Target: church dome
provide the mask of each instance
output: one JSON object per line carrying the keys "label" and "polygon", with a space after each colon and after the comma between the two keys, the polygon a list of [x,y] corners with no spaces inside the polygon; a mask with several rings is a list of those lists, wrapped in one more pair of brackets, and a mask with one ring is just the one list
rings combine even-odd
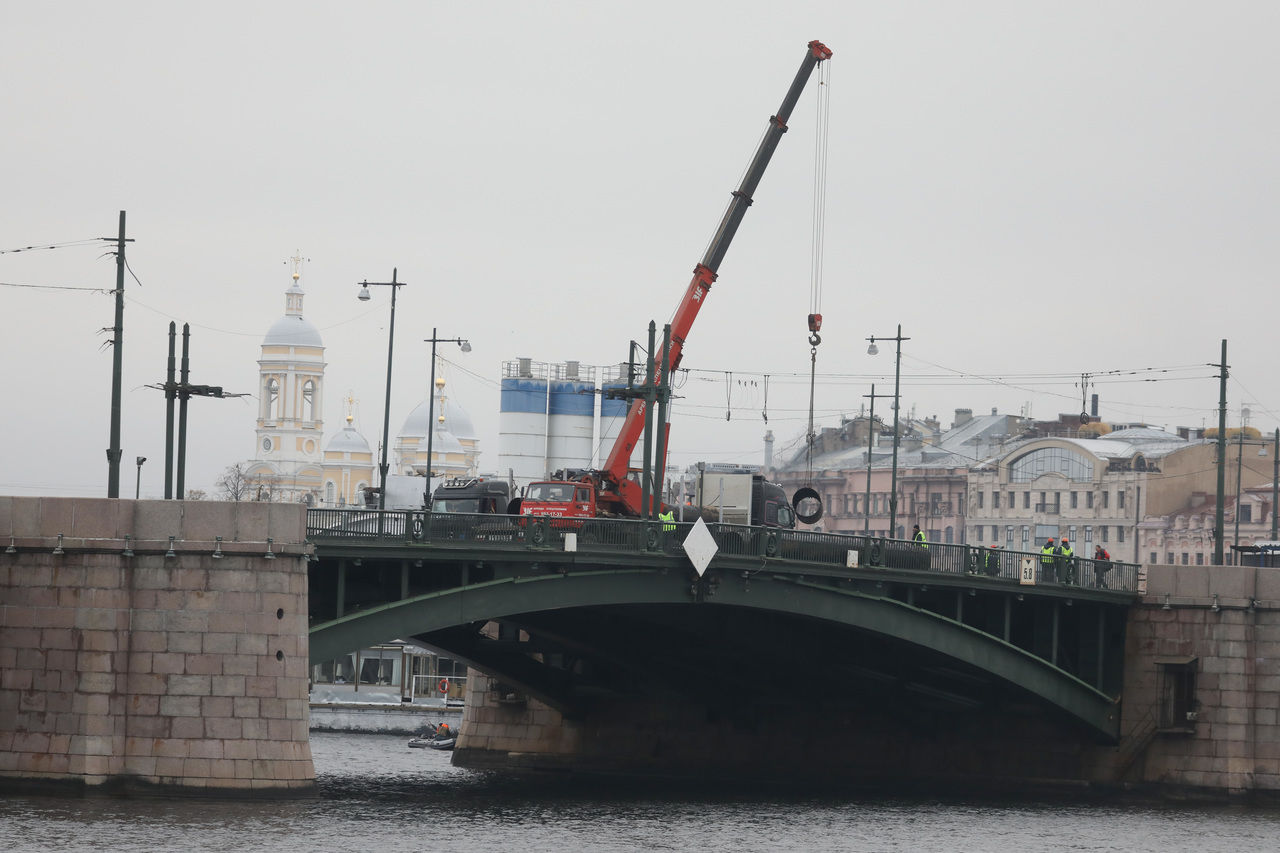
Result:
{"label": "church dome", "polygon": [[[435,432],[431,448],[432,455],[456,453],[465,453],[464,449],[457,437],[440,425]],[[425,436],[420,442],[418,448],[420,452],[427,453],[427,442]]]}
{"label": "church dome", "polygon": [[266,334],[262,342],[262,346],[297,346],[322,348],[323,344],[319,331],[312,323],[299,315],[288,314],[275,321]]}
{"label": "church dome", "polygon": [[459,439],[474,439],[478,438],[476,431],[468,414],[457,404],[451,401],[445,406],[443,427]]}
{"label": "church dome", "polygon": [[[474,440],[478,438],[474,425],[467,412],[451,400],[447,400],[443,405],[438,400],[434,408],[434,415],[438,420],[443,410],[444,420],[438,426],[459,439]],[[399,432],[399,436],[405,438],[426,436],[429,420],[428,401],[423,401],[409,413]]]}
{"label": "church dome", "polygon": [[410,412],[399,431],[398,435],[403,438],[417,437],[422,438],[426,436],[429,421],[428,402],[424,400]]}
{"label": "church dome", "polygon": [[332,438],[325,448],[325,452],[371,453],[370,447],[366,439],[349,424],[345,428]]}

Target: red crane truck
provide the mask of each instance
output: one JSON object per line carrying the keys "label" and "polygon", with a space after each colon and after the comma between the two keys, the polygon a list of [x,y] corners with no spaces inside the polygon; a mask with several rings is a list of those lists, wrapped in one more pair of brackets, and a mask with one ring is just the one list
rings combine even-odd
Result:
{"label": "red crane truck", "polygon": [[[776,114],[769,118],[768,128],[726,210],[706,252],[697,267],[671,322],[670,346],[666,352],[657,346],[651,361],[652,390],[658,390],[663,377],[680,365],[683,347],[697,315],[718,275],[717,271],[752,200],[752,196],[783,134],[787,131],[787,122],[815,67],[832,56],[832,51],[816,39],[808,44],[803,61]],[[564,517],[639,517],[654,512],[660,501],[652,495],[646,514],[642,485],[628,477],[631,455],[644,430],[646,400],[638,395],[631,402],[623,424],[602,469],[578,474],[576,479],[534,482],[527,487],[519,509],[525,515]],[[661,424],[660,446],[666,447],[666,426]]]}

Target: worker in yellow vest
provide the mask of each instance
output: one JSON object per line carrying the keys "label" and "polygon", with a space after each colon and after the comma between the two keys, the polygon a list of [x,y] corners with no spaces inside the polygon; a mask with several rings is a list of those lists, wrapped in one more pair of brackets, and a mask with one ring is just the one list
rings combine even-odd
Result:
{"label": "worker in yellow vest", "polygon": [[662,523],[662,529],[664,533],[674,531],[676,527],[674,512],[669,506],[665,512],[660,512],[658,517]]}
{"label": "worker in yellow vest", "polygon": [[1074,553],[1066,536],[1062,536],[1056,550],[1058,574],[1063,583],[1070,584],[1075,584],[1075,566]]}
{"label": "worker in yellow vest", "polygon": [[1042,548],[1041,555],[1041,567],[1042,581],[1049,582],[1056,581],[1055,564],[1056,556],[1055,539],[1051,536]]}
{"label": "worker in yellow vest", "polygon": [[917,524],[913,526],[913,530],[912,541],[919,546],[928,549],[928,544],[924,533]]}

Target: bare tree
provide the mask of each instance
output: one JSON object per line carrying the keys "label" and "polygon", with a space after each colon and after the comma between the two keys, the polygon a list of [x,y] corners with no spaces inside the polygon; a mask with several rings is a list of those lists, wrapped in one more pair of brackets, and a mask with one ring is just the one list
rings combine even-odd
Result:
{"label": "bare tree", "polygon": [[185,500],[193,501],[206,500],[208,496],[206,491],[202,489],[187,489]]}
{"label": "bare tree", "polygon": [[246,471],[245,463],[236,463],[225,470],[215,483],[223,500],[238,501],[251,498],[252,485]]}

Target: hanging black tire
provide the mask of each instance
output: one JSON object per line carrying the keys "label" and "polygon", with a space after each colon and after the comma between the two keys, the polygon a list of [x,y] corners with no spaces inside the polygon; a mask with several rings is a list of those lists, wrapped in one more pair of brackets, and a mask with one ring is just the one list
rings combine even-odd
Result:
{"label": "hanging black tire", "polygon": [[873,566],[879,566],[883,565],[883,549],[881,543],[877,540],[871,544],[868,550],[868,554],[869,564]]}
{"label": "hanging black tire", "polygon": [[777,557],[779,546],[779,535],[777,531],[770,530],[765,535],[764,549],[766,557]]}
{"label": "hanging black tire", "polygon": [[546,540],[546,531],[544,523],[539,521],[533,524],[530,533],[532,544],[536,546],[540,546],[544,544]]}
{"label": "hanging black tire", "polygon": [[[817,491],[811,487],[807,486],[799,489],[793,494],[792,505],[798,520],[806,524],[812,524],[823,518],[823,509],[821,497]],[[813,513],[802,513],[800,507],[801,503],[807,500],[816,501],[817,507]]]}

